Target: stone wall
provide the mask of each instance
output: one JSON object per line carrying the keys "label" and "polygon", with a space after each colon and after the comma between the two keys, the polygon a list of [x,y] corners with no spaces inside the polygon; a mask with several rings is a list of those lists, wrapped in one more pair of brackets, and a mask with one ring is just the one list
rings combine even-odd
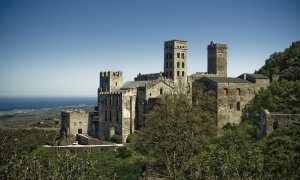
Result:
{"label": "stone wall", "polygon": [[122,92],[114,92],[112,93],[100,93],[99,96],[99,100],[98,104],[99,110],[99,133],[98,137],[103,140],[109,140],[115,133],[118,134],[122,134],[122,101],[123,101],[122,97]]}
{"label": "stone wall", "polygon": [[260,119],[260,128],[258,133],[258,137],[264,137],[269,135],[276,129],[284,125],[294,123],[300,124],[300,114],[287,114],[272,112],[270,112],[266,109],[261,108]]}
{"label": "stone wall", "polygon": [[114,71],[103,71],[105,72],[100,72],[100,79],[99,92],[110,92],[118,90],[123,86],[123,73],[120,71],[112,72]]}
{"label": "stone wall", "polygon": [[137,95],[137,90],[135,89],[128,91],[127,92],[122,94],[122,122],[121,120],[122,126],[122,134],[121,132],[123,142],[126,142],[126,140],[129,135],[134,133],[136,121],[136,113],[137,105],[136,107]]}
{"label": "stone wall", "polygon": [[67,111],[62,111],[61,114],[61,134],[67,135],[76,136],[76,134],[88,134],[89,122],[89,113],[83,110],[69,110]]}
{"label": "stone wall", "polygon": [[[253,84],[249,83],[219,83],[218,86],[217,98],[218,114],[218,127],[222,127],[228,123],[233,125],[234,124],[239,124],[241,120],[242,113],[244,108],[248,103],[254,96],[255,92]],[[227,94],[226,96],[226,92],[227,90]]]}
{"label": "stone wall", "polygon": [[193,83],[201,83],[204,87],[208,89],[213,90],[216,92],[217,104],[216,103],[217,109],[217,116],[218,118],[217,123],[219,128],[225,127],[224,126],[228,123],[232,125],[240,123],[242,114],[242,111],[250,100],[254,97],[255,92],[253,83],[220,83],[213,81],[210,80],[206,78],[203,78]]}
{"label": "stone wall", "polygon": [[160,73],[144,74],[139,73],[137,76],[137,77],[134,78],[134,81],[144,81],[151,80],[155,80],[163,76],[163,73],[162,72]]}
{"label": "stone wall", "polygon": [[208,71],[206,71],[210,74],[215,74],[221,77],[227,77],[227,45],[225,44],[219,44],[215,43],[212,41],[207,47],[208,67]]}
{"label": "stone wall", "polygon": [[187,73],[188,57],[188,53],[187,55],[188,48],[187,41],[173,40],[169,41],[164,42],[164,54],[165,52],[164,59],[164,76],[173,80],[176,82],[179,81],[186,82],[187,80]]}

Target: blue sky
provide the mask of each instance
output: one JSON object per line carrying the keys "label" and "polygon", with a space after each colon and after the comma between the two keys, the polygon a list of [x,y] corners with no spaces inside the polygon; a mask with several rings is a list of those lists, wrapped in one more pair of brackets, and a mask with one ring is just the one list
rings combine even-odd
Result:
{"label": "blue sky", "polygon": [[108,1],[94,0],[28,0],[24,1],[8,0],[0,0],[0,96],[95,96],[99,85],[99,72],[107,70],[122,70],[124,75],[124,81],[132,80],[139,73],[151,73],[163,71],[163,41],[174,39],[187,40],[189,44],[188,61],[188,75],[197,72],[205,72],[207,68],[207,45],[211,40],[228,45],[228,75],[234,77],[244,72],[251,73],[262,66],[271,53],[281,51],[290,46],[293,41],[300,40],[300,1],[284,0],[226,0],[203,1],[197,0],[178,1],[174,0],[112,0]]}

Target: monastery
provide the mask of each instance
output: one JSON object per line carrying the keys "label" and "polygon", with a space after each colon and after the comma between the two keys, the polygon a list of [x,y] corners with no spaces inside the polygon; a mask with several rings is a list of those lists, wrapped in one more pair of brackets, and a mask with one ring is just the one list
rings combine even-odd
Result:
{"label": "monastery", "polygon": [[74,111],[62,112],[62,121],[61,134],[68,135],[85,134],[89,136],[103,140],[108,141],[115,135],[120,135],[123,142],[126,142],[127,137],[143,126],[146,120],[145,116],[153,107],[157,101],[164,95],[180,94],[192,95],[192,87],[196,84],[201,84],[206,88],[216,91],[217,107],[217,126],[220,128],[227,124],[239,124],[241,120],[242,110],[261,88],[267,88],[270,82],[269,77],[259,74],[243,74],[235,78],[227,77],[227,45],[216,43],[212,41],[207,47],[207,72],[201,73],[197,72],[188,77],[188,42],[180,40],[171,40],[164,42],[164,51],[163,72],[150,74],[138,74],[133,81],[123,82],[123,73],[120,71],[115,72],[111,71],[100,72],[100,84],[98,90],[98,103],[94,112]]}

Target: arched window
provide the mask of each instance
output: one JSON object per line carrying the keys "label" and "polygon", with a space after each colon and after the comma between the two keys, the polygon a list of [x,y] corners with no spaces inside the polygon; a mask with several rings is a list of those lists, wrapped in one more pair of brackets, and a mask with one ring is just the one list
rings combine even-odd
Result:
{"label": "arched window", "polygon": [[236,91],[236,96],[240,96],[241,95],[241,91],[240,88],[237,88]]}
{"label": "arched window", "polygon": [[223,89],[223,94],[224,96],[228,96],[228,89],[226,88]]}
{"label": "arched window", "polygon": [[184,62],[182,62],[182,68],[184,68]]}
{"label": "arched window", "polygon": [[181,63],[177,62],[177,68],[180,68],[180,64]]}
{"label": "arched window", "polygon": [[182,72],[182,76],[186,75],[185,74],[183,70]]}
{"label": "arched window", "polygon": [[184,53],[181,53],[181,59],[184,59]]}
{"label": "arched window", "polygon": [[163,94],[163,88],[160,89],[160,94]]}
{"label": "arched window", "polygon": [[181,75],[180,74],[180,71],[177,71],[177,76]]}

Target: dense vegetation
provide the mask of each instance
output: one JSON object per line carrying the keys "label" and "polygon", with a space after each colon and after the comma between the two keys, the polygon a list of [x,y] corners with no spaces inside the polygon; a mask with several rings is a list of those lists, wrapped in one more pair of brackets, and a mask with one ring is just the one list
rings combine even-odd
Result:
{"label": "dense vegetation", "polygon": [[153,168],[162,176],[171,179],[175,179],[181,176],[186,167],[186,163],[197,154],[201,151],[202,147],[209,143],[210,139],[214,138],[216,133],[216,122],[215,99],[211,95],[212,92],[195,91],[194,98],[198,100],[193,105],[187,95],[177,95],[165,96],[148,115],[146,125],[141,132],[136,134],[134,139],[135,145],[135,149],[143,155],[149,158],[154,165]]}
{"label": "dense vegetation", "polygon": [[44,144],[53,144],[58,132],[33,129],[19,129],[7,128],[0,131],[1,143],[0,145],[1,151],[0,179],[117,179],[137,179],[142,172],[144,164],[142,158],[135,156],[133,152],[123,146],[114,151],[100,151],[96,150],[92,151],[88,149],[79,151],[40,147]]}
{"label": "dense vegetation", "polygon": [[[213,104],[205,103],[199,106],[202,110],[197,109],[195,112],[191,108],[187,98],[180,96],[172,96],[164,98],[154,109],[148,116],[146,127],[136,134],[136,151],[140,153],[148,159],[148,166],[155,170],[158,177],[165,177],[169,179],[298,179],[300,176],[300,126],[293,124],[285,126],[276,130],[271,136],[261,139],[257,139],[256,134],[258,126],[259,114],[259,107],[264,106],[272,110],[281,110],[292,113],[299,111],[299,106],[290,107],[290,104],[299,105],[299,82],[295,82],[282,81],[272,83],[269,89],[260,92],[250,104],[248,108],[244,113],[249,115],[244,118],[242,123],[238,126],[234,127],[228,127],[223,137],[215,137],[213,132],[214,128],[214,123]],[[212,102],[211,95],[204,92],[200,92],[199,99],[205,99]],[[285,97],[290,94],[291,98]]]}
{"label": "dense vegetation", "polygon": [[297,41],[292,43],[292,45],[283,52],[277,52],[271,55],[269,59],[267,59],[264,66],[258,70],[258,73],[266,75],[279,74],[282,79],[291,80],[295,81],[296,80],[300,80],[300,41]]}

